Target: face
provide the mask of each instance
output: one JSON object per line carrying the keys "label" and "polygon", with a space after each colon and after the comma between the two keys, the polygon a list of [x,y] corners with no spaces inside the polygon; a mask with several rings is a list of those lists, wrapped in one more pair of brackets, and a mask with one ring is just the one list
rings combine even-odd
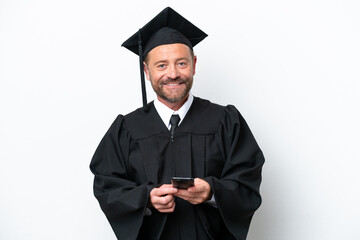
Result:
{"label": "face", "polygon": [[194,58],[189,47],[183,44],[168,44],[166,45],[162,45],[155,48],[150,51],[147,56],[147,63],[144,63],[144,68],[147,79],[151,81],[152,86],[160,101],[167,105],[176,103],[185,102],[193,83],[193,75],[195,74],[196,56]]}

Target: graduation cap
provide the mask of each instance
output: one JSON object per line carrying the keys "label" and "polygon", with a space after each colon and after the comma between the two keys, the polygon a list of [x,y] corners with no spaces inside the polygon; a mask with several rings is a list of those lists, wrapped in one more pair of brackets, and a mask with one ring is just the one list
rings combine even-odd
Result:
{"label": "graduation cap", "polygon": [[143,61],[148,53],[154,48],[161,45],[179,43],[185,44],[191,49],[197,44],[205,38],[208,35],[198,28],[171,8],[169,6],[163,10],[143,27],[121,45],[139,56],[142,93],[144,111],[147,110],[147,104],[145,84],[143,64]]}

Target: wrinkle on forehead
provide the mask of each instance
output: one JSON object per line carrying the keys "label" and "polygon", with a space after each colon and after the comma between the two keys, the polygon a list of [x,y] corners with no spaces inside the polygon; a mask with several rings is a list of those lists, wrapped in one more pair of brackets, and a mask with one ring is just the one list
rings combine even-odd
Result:
{"label": "wrinkle on forehead", "polygon": [[174,44],[170,44],[162,45],[156,47],[150,51],[146,57],[145,63],[155,62],[172,61],[177,61],[180,59],[186,59],[190,61],[192,60],[192,56],[190,48],[184,44],[178,43]]}

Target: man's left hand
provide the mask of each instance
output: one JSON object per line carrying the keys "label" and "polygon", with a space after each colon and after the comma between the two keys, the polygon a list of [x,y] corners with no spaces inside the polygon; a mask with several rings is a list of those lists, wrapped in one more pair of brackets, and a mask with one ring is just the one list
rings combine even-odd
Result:
{"label": "man's left hand", "polygon": [[191,187],[186,190],[182,189],[178,189],[180,190],[175,194],[174,195],[187,201],[193,204],[199,204],[211,199],[212,195],[211,187],[210,186],[208,182],[199,178],[195,178],[194,181],[194,187]]}

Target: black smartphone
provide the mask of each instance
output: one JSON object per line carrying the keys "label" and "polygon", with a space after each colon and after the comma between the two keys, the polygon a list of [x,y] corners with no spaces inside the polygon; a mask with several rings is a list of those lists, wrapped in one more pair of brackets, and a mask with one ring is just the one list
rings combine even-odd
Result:
{"label": "black smartphone", "polygon": [[171,180],[173,187],[180,189],[187,189],[194,186],[194,178],[186,177],[172,177],[172,180]]}

